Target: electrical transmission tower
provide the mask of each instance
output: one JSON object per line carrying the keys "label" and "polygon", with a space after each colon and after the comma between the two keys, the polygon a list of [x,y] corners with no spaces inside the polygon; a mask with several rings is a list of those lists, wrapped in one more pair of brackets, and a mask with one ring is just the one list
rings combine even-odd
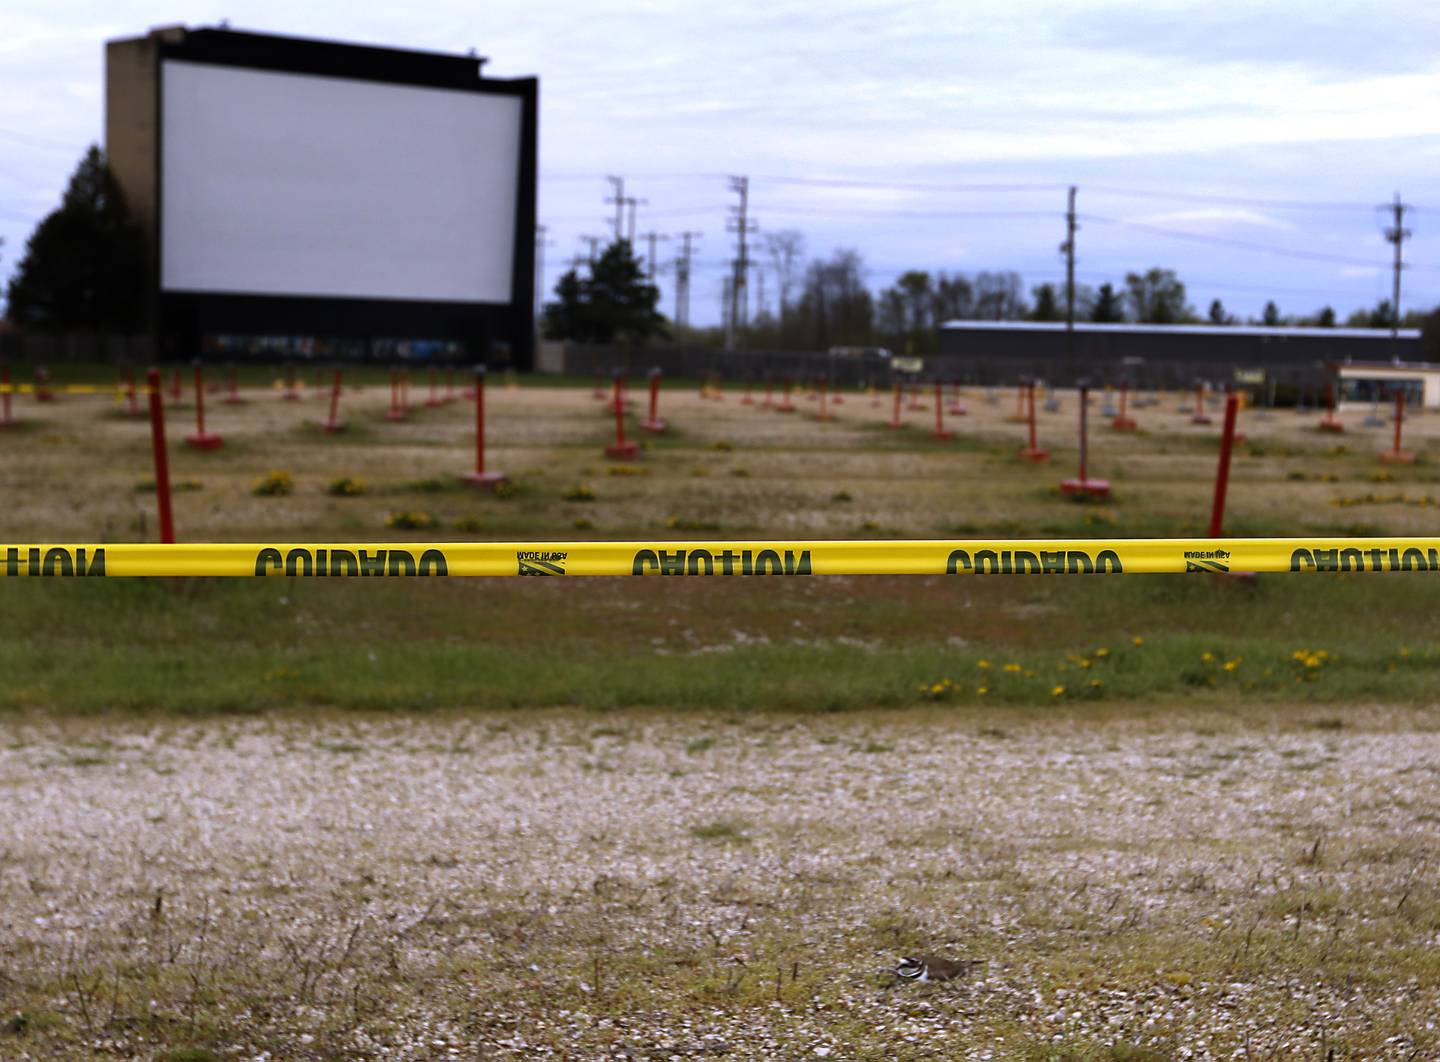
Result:
{"label": "electrical transmission tower", "polygon": [[1393,273],[1392,320],[1390,351],[1392,361],[1398,360],[1398,334],[1401,318],[1400,296],[1401,292],[1401,275],[1404,268],[1402,250],[1403,242],[1412,235],[1411,230],[1404,227],[1404,215],[1411,208],[1404,204],[1397,191],[1393,203],[1379,208],[1391,212],[1393,224],[1383,229],[1386,240],[1394,245]]}
{"label": "electrical transmission tower", "polygon": [[625,239],[633,248],[635,237],[637,205],[648,205],[648,200],[634,197],[622,197],[623,204],[628,208],[628,224]]}
{"label": "electrical transmission tower", "polygon": [[751,264],[748,255],[747,237],[758,230],[758,222],[748,217],[748,176],[732,176],[729,180],[729,188],[739,196],[738,204],[730,208],[731,216],[727,221],[727,231],[737,235],[737,250],[729,292],[730,301],[726,339],[726,350],[734,349],[737,339],[744,331],[746,324],[746,277]]}
{"label": "electrical transmission tower", "polygon": [[658,274],[656,252],[658,241],[667,241],[671,238],[665,234],[658,233],[653,230],[643,234],[643,238],[647,241],[648,246],[647,269],[647,277],[653,284]]}
{"label": "electrical transmission tower", "polygon": [[688,230],[681,233],[682,249],[675,262],[676,278],[676,301],[675,322],[678,327],[689,327],[689,305],[692,247],[692,241],[703,236],[701,232]]}
{"label": "electrical transmission tower", "polygon": [[614,190],[614,195],[605,198],[604,203],[615,203],[615,217],[613,222],[615,242],[619,242],[623,237],[624,207],[625,203],[624,190],[624,178],[619,176],[607,176],[606,180],[610,182]]}

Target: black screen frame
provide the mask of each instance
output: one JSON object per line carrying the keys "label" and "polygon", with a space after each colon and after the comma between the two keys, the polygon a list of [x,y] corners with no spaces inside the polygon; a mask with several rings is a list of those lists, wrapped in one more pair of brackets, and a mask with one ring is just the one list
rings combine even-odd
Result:
{"label": "black screen frame", "polygon": [[[463,344],[472,359],[529,371],[534,365],[535,232],[537,192],[538,78],[496,79],[482,77],[480,58],[214,29],[188,30],[182,39],[162,41],[155,55],[155,175],[156,201],[151,283],[155,302],[155,341],[158,353],[167,358],[190,359],[199,355],[204,335],[220,334],[329,336],[357,339],[414,338],[449,340]],[[510,302],[500,303],[378,298],[168,291],[161,286],[164,213],[164,99],[162,69],[166,60],[514,97],[521,102],[521,116]]]}

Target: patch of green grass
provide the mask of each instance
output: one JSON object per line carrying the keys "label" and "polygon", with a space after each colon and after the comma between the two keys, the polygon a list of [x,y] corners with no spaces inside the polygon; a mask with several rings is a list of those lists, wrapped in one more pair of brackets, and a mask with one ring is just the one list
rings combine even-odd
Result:
{"label": "patch of green grass", "polygon": [[747,825],[742,820],[724,819],[690,827],[689,833],[698,840],[743,843],[749,840],[744,831]]}

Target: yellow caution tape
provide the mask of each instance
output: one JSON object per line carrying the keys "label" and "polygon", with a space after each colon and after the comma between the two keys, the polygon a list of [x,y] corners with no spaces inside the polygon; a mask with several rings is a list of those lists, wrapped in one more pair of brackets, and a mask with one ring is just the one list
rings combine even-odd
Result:
{"label": "yellow caution tape", "polygon": [[[125,385],[93,385],[81,384],[59,385],[42,385],[27,383],[0,384],[0,394],[26,394],[45,393],[56,394],[60,393],[73,394],[129,394],[130,388]],[[148,394],[147,386],[138,384],[134,389],[137,394]]]}
{"label": "yellow caution tape", "polygon": [[412,576],[823,575],[1122,574],[1205,572],[1440,572],[1440,538],[1286,538],[1282,539],[1157,539],[1111,540],[558,542],[521,543],[151,544],[0,545],[0,576]]}

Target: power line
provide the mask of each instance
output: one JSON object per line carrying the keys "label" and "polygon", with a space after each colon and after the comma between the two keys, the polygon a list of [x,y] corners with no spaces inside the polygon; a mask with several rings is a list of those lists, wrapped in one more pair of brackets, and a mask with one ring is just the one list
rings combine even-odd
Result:
{"label": "power line", "polygon": [[1375,266],[1375,260],[1285,248],[1229,238],[1169,229],[1140,222],[1087,214],[1085,220],[1118,226],[1165,237],[1284,256],[1307,260],[1349,265]]}

